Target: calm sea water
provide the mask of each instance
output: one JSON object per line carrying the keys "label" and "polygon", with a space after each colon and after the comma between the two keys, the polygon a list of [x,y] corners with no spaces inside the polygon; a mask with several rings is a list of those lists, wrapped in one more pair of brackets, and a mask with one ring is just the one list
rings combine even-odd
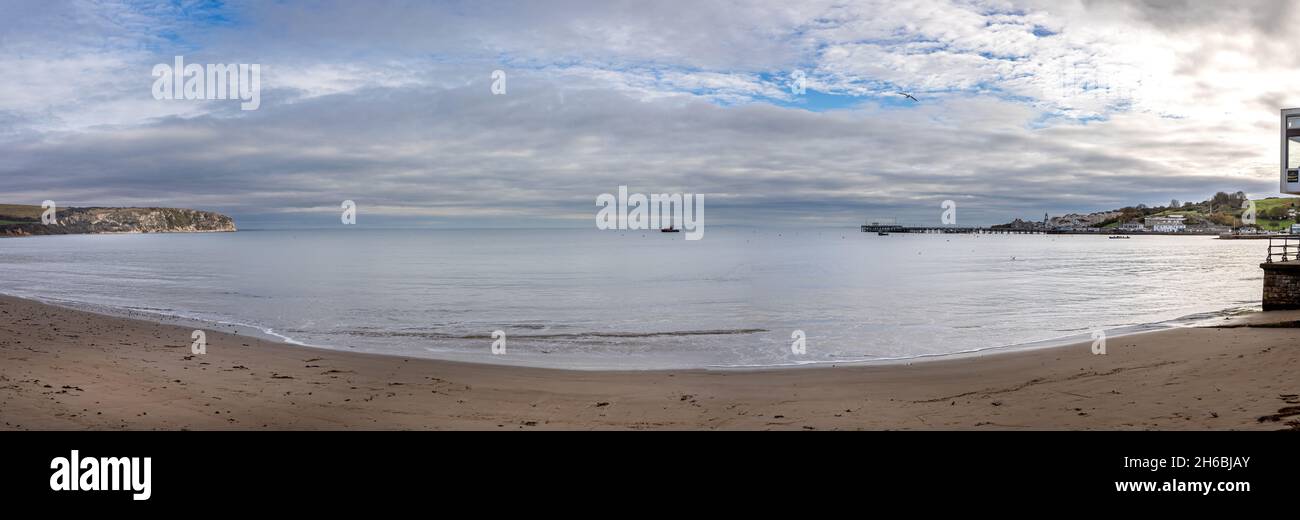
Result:
{"label": "calm sea water", "polygon": [[[1206,237],[1134,237],[1126,241],[1089,236],[873,235],[850,230],[779,231],[710,227],[703,241],[686,241],[681,234],[580,230],[371,230],[244,231],[224,234],[62,236],[0,239],[0,292],[111,312],[199,320],[213,328],[237,325],[305,344],[336,349],[485,362],[587,369],[778,365],[866,361],[959,353],[998,347],[1087,339],[1089,332],[1104,328],[1113,334],[1151,329],[1153,324],[1214,319],[1214,312],[1259,305],[1266,241],[1224,241]],[[493,355],[490,349],[496,329],[506,333],[505,354]],[[806,355],[791,352],[795,330],[805,334]]]}

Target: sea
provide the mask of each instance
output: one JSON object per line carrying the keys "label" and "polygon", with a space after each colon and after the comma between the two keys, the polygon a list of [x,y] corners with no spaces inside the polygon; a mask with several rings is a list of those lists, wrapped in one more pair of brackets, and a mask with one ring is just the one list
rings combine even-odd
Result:
{"label": "sea", "polygon": [[[0,239],[0,293],[98,312],[251,335],[325,349],[450,360],[583,370],[718,369],[899,362],[1096,341],[1173,327],[1206,325],[1259,307],[1267,240],[1220,240],[1205,236],[1136,236],[1122,240],[1086,235],[873,234],[852,228],[780,229],[712,226],[701,240],[686,240],[684,233],[578,229],[374,229],[343,225],[336,229],[246,230],[230,233],[39,236]],[[176,338],[178,346],[191,343],[189,334]]]}

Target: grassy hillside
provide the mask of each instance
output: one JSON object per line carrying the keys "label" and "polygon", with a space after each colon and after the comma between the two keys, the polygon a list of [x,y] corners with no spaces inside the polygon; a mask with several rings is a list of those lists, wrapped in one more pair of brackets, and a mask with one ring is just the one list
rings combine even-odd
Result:
{"label": "grassy hillside", "polygon": [[1300,198],[1293,198],[1272,197],[1255,201],[1257,212],[1257,224],[1261,229],[1270,230],[1288,230],[1292,224],[1296,223],[1295,219],[1283,216],[1288,208],[1300,210]]}
{"label": "grassy hillside", "polygon": [[20,205],[0,204],[0,224],[39,221],[43,210],[40,206],[32,205]]}

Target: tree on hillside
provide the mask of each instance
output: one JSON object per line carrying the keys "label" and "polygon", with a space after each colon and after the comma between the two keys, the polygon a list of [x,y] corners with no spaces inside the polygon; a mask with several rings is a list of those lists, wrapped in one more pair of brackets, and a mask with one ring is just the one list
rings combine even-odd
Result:
{"label": "tree on hillside", "polygon": [[1291,208],[1285,205],[1278,205],[1260,211],[1258,216],[1265,219],[1278,221],[1290,218],[1289,212]]}
{"label": "tree on hillside", "polygon": [[1172,199],[1170,202],[1168,207],[1171,209],[1177,209],[1181,206],[1180,202],[1176,199]]}
{"label": "tree on hillside", "polygon": [[1233,204],[1233,197],[1225,192],[1218,192],[1209,200],[1211,212],[1217,211]]}
{"label": "tree on hillside", "polygon": [[1209,220],[1213,223],[1218,225],[1234,227],[1240,227],[1241,223],[1238,218],[1223,212],[1216,212],[1209,215]]}
{"label": "tree on hillside", "polygon": [[1143,212],[1137,208],[1133,207],[1125,207],[1120,210],[1120,214],[1115,220],[1121,223],[1139,219],[1143,217]]}

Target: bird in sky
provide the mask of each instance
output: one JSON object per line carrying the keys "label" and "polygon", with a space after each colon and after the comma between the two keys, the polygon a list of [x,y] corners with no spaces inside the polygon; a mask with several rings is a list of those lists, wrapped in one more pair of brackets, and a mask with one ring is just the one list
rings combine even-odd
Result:
{"label": "bird in sky", "polygon": [[908,93],[902,92],[898,92],[898,94],[910,99],[915,102],[919,102],[919,100],[912,95]]}

